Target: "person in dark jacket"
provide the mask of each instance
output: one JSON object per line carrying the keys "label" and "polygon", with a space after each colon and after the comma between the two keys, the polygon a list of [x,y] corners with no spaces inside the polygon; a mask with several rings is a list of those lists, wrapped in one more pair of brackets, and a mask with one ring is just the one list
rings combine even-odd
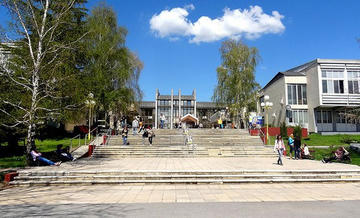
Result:
{"label": "person in dark jacket", "polygon": [[121,133],[123,141],[123,145],[127,145],[128,131],[128,130],[127,126],[125,126]]}
{"label": "person in dark jacket", "polygon": [[294,142],[295,159],[300,159],[301,147],[301,140],[299,136],[296,136]]}

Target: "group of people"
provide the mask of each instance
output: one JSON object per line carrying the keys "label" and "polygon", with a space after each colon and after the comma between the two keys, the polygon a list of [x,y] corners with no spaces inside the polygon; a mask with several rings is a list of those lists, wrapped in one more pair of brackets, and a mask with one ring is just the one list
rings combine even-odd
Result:
{"label": "group of people", "polygon": [[[298,137],[298,136],[294,138],[293,134],[291,134],[288,139],[288,144],[290,149],[289,154],[289,159],[313,159],[313,157],[310,152],[308,146],[304,143],[302,147],[300,137]],[[341,161],[350,160],[349,152],[343,147],[339,147],[333,154],[331,157],[325,158],[321,161],[324,163],[328,163],[334,161]],[[280,134],[276,138],[274,147],[274,151],[278,154],[278,157],[277,164],[282,165],[283,165],[282,158],[286,153],[286,147],[282,138]],[[294,153],[294,157],[292,157],[293,152]]]}
{"label": "group of people", "polygon": [[[288,139],[288,144],[290,149],[289,154],[289,158],[292,159],[298,160],[299,159],[313,159],[312,154],[311,156],[308,146],[304,143],[302,147],[300,137],[298,137],[298,136],[294,138],[293,134],[291,134]],[[282,138],[279,134],[276,138],[274,147],[274,151],[278,154],[278,157],[277,164],[282,165],[283,165],[282,159],[283,155],[286,155],[286,147]],[[292,157],[292,156],[294,152],[294,157]]]}
{"label": "group of people", "polygon": [[[151,147],[152,145],[153,137],[155,137],[154,131],[153,130],[151,126],[149,126],[146,128],[141,119],[139,116],[136,116],[133,121],[132,123],[133,135],[142,134],[142,139],[143,144],[145,144],[145,140],[147,137],[150,145]],[[125,125],[121,131],[122,141],[123,139],[123,145],[127,145],[131,144],[128,142],[128,135],[129,131],[127,125]],[[139,131],[138,129],[139,127]]]}
{"label": "group of people", "polygon": [[58,166],[63,162],[70,161],[74,161],[77,159],[73,157],[70,152],[70,147],[68,146],[63,149],[61,144],[57,146],[57,149],[56,151],[57,159],[61,160],[60,161],[56,162],[50,160],[42,156],[42,153],[38,152],[35,146],[32,147],[30,151],[30,155],[31,155],[33,161],[36,162],[38,161],[43,164],[53,166]]}

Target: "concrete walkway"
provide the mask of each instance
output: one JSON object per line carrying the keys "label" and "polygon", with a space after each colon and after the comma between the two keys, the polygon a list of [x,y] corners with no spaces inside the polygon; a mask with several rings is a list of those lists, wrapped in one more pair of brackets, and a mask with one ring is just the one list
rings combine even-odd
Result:
{"label": "concrete walkway", "polygon": [[326,200],[331,201],[356,200],[360,200],[360,183],[325,183],[317,184],[311,183],[307,184],[302,183],[298,184],[255,184],[217,185],[213,184],[205,185],[127,185],[105,186],[98,185],[94,186],[78,186],[46,187],[10,188],[0,192],[0,205],[43,204],[49,205],[66,204],[101,204],[124,203],[159,203],[192,202],[268,202],[277,201],[281,202],[298,201],[319,201]]}
{"label": "concrete walkway", "polygon": [[234,158],[230,157],[228,158],[132,158],[110,159],[99,159],[87,158],[72,162],[67,162],[58,167],[52,166],[31,168],[32,171],[117,171],[140,170],[155,170],[182,171],[211,170],[225,171],[242,170],[355,170],[360,170],[360,166],[337,163],[331,163],[325,164],[320,161],[310,160],[295,160],[283,159],[284,166],[280,166],[276,164],[276,158]]}

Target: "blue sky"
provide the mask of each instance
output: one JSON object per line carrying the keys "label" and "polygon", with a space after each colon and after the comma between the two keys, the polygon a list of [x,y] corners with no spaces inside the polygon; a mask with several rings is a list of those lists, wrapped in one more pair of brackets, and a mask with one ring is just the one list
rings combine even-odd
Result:
{"label": "blue sky", "polygon": [[[210,42],[202,41],[196,43],[190,42],[196,35],[179,33],[162,37],[156,30],[150,28],[150,20],[154,15],[158,16],[163,10],[171,10],[175,8],[184,8],[188,11],[187,23],[195,24],[202,15],[212,19],[223,17],[225,8],[231,11],[238,9],[242,11],[245,9],[250,10],[250,6],[259,6],[266,15],[272,16],[273,11],[277,11],[280,15],[284,16],[280,21],[284,28],[275,25],[268,28],[256,38],[240,34],[235,36],[250,46],[254,46],[259,49],[261,60],[256,71],[256,80],[262,87],[277,73],[318,58],[351,59],[360,59],[360,43],[356,42],[360,35],[360,1],[354,0],[320,0],[316,1],[310,0],[293,1],[287,0],[239,0],[179,1],[170,0],[158,1],[153,0],[141,1],[123,1],[109,0],[105,2],[117,12],[119,25],[126,27],[128,31],[127,46],[138,55],[144,63],[144,67],[140,80],[140,85],[144,93],[144,100],[153,100],[156,87],[164,94],[169,94],[172,87],[176,93],[180,87],[183,94],[191,94],[193,88],[197,88],[197,96],[199,101],[209,101],[216,85],[216,69],[220,64],[220,57],[219,50],[221,43],[226,37],[214,40]],[[0,13],[0,24],[4,26],[8,17],[2,7]],[[98,1],[91,0],[88,4],[89,8],[93,7]],[[206,36],[211,37],[211,30]]]}

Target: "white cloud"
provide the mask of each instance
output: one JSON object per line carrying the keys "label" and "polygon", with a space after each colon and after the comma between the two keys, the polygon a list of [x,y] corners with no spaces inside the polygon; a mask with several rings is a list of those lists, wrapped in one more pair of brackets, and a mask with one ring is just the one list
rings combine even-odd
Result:
{"label": "white cloud", "polygon": [[162,38],[168,37],[171,39],[178,38],[182,36],[190,37],[189,41],[193,43],[210,42],[220,40],[224,38],[233,38],[238,39],[242,37],[249,39],[255,39],[264,34],[272,33],[273,34],[278,34],[284,31],[285,27],[281,20],[285,17],[276,11],[273,11],[271,15],[264,13],[260,6],[252,6],[248,9],[236,9],[232,10],[228,8],[224,8],[224,15],[218,18],[212,19],[206,16],[202,16],[194,23],[187,19],[190,10],[194,10],[196,8],[191,4],[181,8],[174,8],[170,10],[164,10],[157,14],[153,15],[150,21],[150,28],[156,35]]}

